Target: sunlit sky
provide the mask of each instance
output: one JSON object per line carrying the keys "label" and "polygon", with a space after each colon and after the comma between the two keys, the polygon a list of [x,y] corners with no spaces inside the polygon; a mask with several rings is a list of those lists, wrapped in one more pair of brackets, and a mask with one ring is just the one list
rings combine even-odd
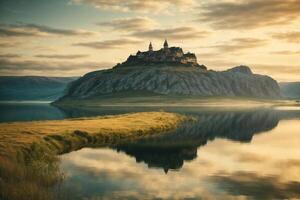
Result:
{"label": "sunlit sky", "polygon": [[300,0],[163,0],[50,0],[0,0],[0,75],[32,75],[55,76],[80,76],[91,71],[113,67],[116,63],[125,61],[129,54],[134,54],[139,50],[147,50],[150,40],[156,50],[161,48],[165,38],[167,38],[170,46],[178,46],[197,55],[199,64],[203,64],[213,70],[223,70],[239,65],[249,65],[254,72],[269,75],[279,81],[300,81]]}

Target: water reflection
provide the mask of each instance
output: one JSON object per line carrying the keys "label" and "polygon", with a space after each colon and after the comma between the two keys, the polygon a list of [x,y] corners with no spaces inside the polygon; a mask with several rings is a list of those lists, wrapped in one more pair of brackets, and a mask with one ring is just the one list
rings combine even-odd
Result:
{"label": "water reflection", "polygon": [[122,151],[131,156],[135,157],[137,162],[143,162],[147,163],[149,167],[154,167],[163,168],[166,173],[170,169],[177,170],[181,168],[185,161],[189,161],[195,159],[197,156],[197,148],[208,143],[207,142],[216,138],[222,138],[242,142],[250,142],[254,134],[268,131],[276,127],[280,119],[279,113],[273,110],[253,110],[249,111],[234,111],[204,112],[197,115],[193,115],[198,121],[185,123],[185,124],[175,131],[163,135],[141,139],[136,141],[114,146],[112,148]]}
{"label": "water reflection", "polygon": [[112,149],[85,149],[62,156],[62,168],[67,172],[67,178],[62,187],[62,191],[73,191],[69,195],[71,199],[153,199],[158,198],[169,199],[277,199],[300,198],[300,145],[299,135],[300,125],[300,111],[266,110],[226,111],[215,111],[189,112],[198,118],[197,122],[187,123],[175,131],[159,136],[145,138],[137,141],[125,143],[110,147]]}
{"label": "water reflection", "polygon": [[61,110],[57,108],[50,105],[49,102],[20,102],[16,103],[10,102],[12,103],[6,102],[0,102],[0,109],[1,113],[0,118],[0,122],[6,122],[25,121],[42,120],[46,120],[61,119],[66,118],[66,114]]}

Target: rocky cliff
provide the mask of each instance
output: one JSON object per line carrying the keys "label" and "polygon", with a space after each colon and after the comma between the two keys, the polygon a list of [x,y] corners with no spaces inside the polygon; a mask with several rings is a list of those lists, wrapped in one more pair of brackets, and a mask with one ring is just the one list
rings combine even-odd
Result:
{"label": "rocky cliff", "polygon": [[117,68],[92,72],[87,74],[73,83],[69,89],[68,94],[63,98],[86,99],[97,97],[101,97],[101,95],[109,94],[127,91],[151,92],[164,95],[210,96],[229,96],[233,97],[237,96],[267,98],[280,98],[280,89],[276,81],[269,77],[252,73],[249,67],[245,66],[240,66],[224,71],[219,72],[210,70],[206,70],[196,67],[170,67],[166,66],[154,67],[145,67]]}
{"label": "rocky cliff", "polygon": [[150,93],[165,95],[200,96],[222,96],[237,97],[235,96],[266,98],[280,98],[280,89],[276,81],[269,77],[252,73],[251,69],[246,66],[240,66],[224,71],[218,72],[211,70],[207,70],[206,66],[198,64],[196,55],[190,52],[186,53],[179,47],[169,47],[166,40],[164,46],[160,50],[154,51],[151,42],[148,51],[143,52],[139,51],[134,55],[130,55],[125,62],[118,64],[111,69],[92,72],[87,74],[78,80],[72,83],[68,91],[67,95],[59,100],[70,99],[89,99],[100,98],[106,95],[126,92],[128,94],[134,93],[140,96]]}

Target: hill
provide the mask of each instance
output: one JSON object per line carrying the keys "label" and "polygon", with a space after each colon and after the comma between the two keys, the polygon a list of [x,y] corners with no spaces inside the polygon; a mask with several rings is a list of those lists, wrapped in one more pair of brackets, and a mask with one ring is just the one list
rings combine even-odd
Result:
{"label": "hill", "polygon": [[299,99],[300,97],[300,82],[282,82],[278,85],[280,85],[281,91],[283,96],[287,98],[295,99]]}
{"label": "hill", "polygon": [[[105,96],[112,94],[116,95],[125,93],[140,97],[151,93],[165,96],[172,95],[176,95],[188,97],[209,97],[213,96],[230,97],[273,98],[281,98],[280,89],[276,81],[270,77],[263,75],[253,74],[250,68],[246,66],[240,66],[224,71],[218,71],[208,70],[206,66],[198,64],[195,54],[189,52],[185,54],[180,47],[169,47],[166,41],[163,49],[154,52],[150,44],[149,51],[143,52],[138,51],[135,55],[130,55],[126,61],[118,64],[111,69],[92,72],[85,75],[81,78],[71,84],[67,94],[56,103],[63,102],[70,99],[77,100],[97,99],[101,100]],[[122,99],[121,95],[118,96]]]}
{"label": "hill", "polygon": [[36,100],[44,100],[51,101],[55,100],[63,95],[66,88],[69,83],[77,79],[76,77],[52,77],[30,76],[0,76],[0,100],[4,101],[13,101]]}

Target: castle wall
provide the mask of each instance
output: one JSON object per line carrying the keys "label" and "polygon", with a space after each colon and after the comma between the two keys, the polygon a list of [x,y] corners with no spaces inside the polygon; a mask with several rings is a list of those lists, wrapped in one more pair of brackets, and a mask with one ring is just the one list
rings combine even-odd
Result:
{"label": "castle wall", "polygon": [[142,52],[138,51],[136,55],[134,57],[133,55],[129,56],[127,60],[123,64],[127,65],[138,64],[143,64],[148,63],[146,64],[157,63],[166,63],[183,64],[187,64],[198,65],[196,55],[191,53],[184,54],[183,50],[181,48],[177,47],[170,47],[172,48],[165,49],[161,49],[157,51],[152,51]]}

